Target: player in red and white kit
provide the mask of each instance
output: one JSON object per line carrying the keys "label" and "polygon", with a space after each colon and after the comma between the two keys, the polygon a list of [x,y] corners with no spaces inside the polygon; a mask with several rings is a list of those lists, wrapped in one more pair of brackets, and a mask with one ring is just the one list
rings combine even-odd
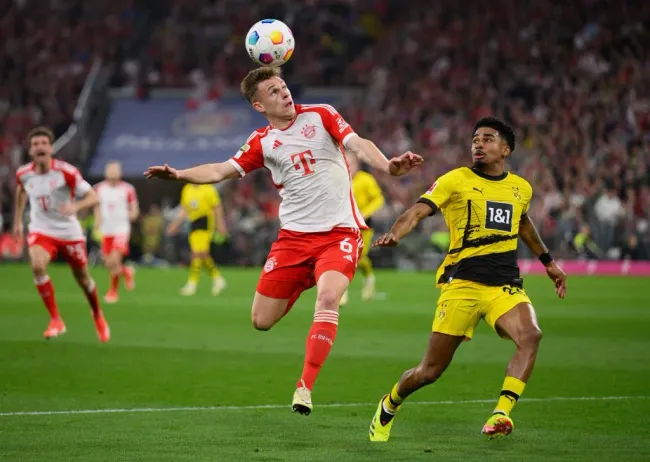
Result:
{"label": "player in red and white kit", "polygon": [[82,177],[78,170],[69,164],[52,158],[54,137],[49,129],[42,127],[34,128],[28,135],[27,140],[32,162],[19,168],[16,175],[17,179],[13,232],[16,237],[22,240],[24,227],[22,219],[27,198],[29,198],[30,210],[29,232],[27,240],[32,270],[36,287],[51,317],[50,323],[43,335],[46,339],[56,337],[66,332],[66,327],[59,314],[53,285],[47,273],[47,265],[59,252],[65,257],[72,269],[75,278],[85,294],[91,308],[99,340],[106,343],[110,337],[110,331],[99,304],[96,286],[88,271],[85,236],[76,215],[78,211],[91,208],[98,202],[93,189]]}
{"label": "player in red and white kit", "polygon": [[122,171],[120,162],[108,162],[105,167],[105,180],[94,186],[99,202],[95,207],[95,229],[102,235],[102,255],[107,268],[110,273],[110,287],[104,298],[105,303],[114,303],[118,301],[118,293],[120,276],[124,277],[126,290],[131,290],[135,288],[134,272],[133,268],[123,265],[123,258],[128,255],[131,229],[131,222],[135,221],[139,214],[139,207],[135,188],[122,180]]}
{"label": "player in red and white kit", "polygon": [[270,252],[259,280],[252,307],[252,321],[255,329],[267,331],[287,314],[302,292],[316,285],[317,293],[314,321],[307,337],[306,353],[302,375],[298,381],[292,404],[293,411],[308,415],[312,410],[311,391],[317,375],[332,347],[337,332],[339,301],[354,275],[362,244],[360,233],[366,226],[352,196],[350,173],[342,147],[354,151],[370,165],[386,173],[401,175],[423,162],[421,156],[408,152],[389,161],[371,141],[359,137],[333,107],[328,105],[295,105],[290,93],[277,68],[261,68],[250,72],[242,82],[241,89],[255,110],[266,116],[270,125],[253,133],[234,157],[227,162],[203,165],[185,170],[177,170],[166,165],[151,167],[144,173],[149,178],[171,179],[200,184],[217,183],[226,179],[243,177],[254,170],[264,167],[269,170],[282,198],[280,209],[281,230]]}

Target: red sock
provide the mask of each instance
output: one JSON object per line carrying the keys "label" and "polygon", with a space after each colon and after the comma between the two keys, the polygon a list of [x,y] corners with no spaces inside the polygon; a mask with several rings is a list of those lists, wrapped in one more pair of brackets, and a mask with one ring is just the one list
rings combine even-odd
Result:
{"label": "red sock", "polygon": [[315,380],[331,349],[336,336],[339,316],[338,312],[333,310],[320,310],[315,313],[314,321],[307,337],[305,361],[301,378],[296,387],[304,386],[312,390]]}
{"label": "red sock", "polygon": [[111,276],[110,287],[109,291],[117,292],[119,288],[119,283],[120,273],[116,273],[118,274],[112,274]]}
{"label": "red sock", "polygon": [[48,275],[40,277],[35,278],[35,284],[38,291],[52,319],[58,319],[60,318],[56,301],[54,287]]}
{"label": "red sock", "polygon": [[99,303],[95,281],[91,279],[88,285],[84,290],[84,293],[89,303],[94,317],[98,317],[102,315],[101,309]]}

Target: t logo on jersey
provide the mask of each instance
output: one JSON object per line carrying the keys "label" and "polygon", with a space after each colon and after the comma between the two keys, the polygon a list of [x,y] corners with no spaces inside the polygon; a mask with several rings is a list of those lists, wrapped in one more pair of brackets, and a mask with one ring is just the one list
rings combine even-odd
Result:
{"label": "t logo on jersey", "polygon": [[295,170],[304,170],[302,176],[306,176],[315,173],[310,166],[316,163],[316,161],[313,156],[310,150],[309,150],[291,155],[291,160],[293,163]]}

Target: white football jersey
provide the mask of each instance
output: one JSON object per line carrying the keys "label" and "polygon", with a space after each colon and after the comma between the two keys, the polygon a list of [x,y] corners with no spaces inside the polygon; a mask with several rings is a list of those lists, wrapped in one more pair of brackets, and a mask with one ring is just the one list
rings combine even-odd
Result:
{"label": "white football jersey", "polygon": [[230,161],[237,169],[242,177],[253,170],[264,167],[268,169],[282,199],[279,212],[282,229],[301,232],[325,232],[337,227],[361,229],[367,228],[352,194],[349,167],[342,148],[356,134],[350,126],[331,105],[296,105],[297,116],[293,123],[284,130],[268,126],[253,133],[246,143]]}
{"label": "white football jersey", "polygon": [[137,198],[135,188],[128,183],[121,181],[114,185],[107,181],[103,181],[94,186],[99,200],[100,222],[100,230],[103,236],[126,236],[130,235],[131,229],[131,224],[129,218],[129,205],[137,202]]}
{"label": "white football jersey", "polygon": [[46,173],[40,174],[35,171],[33,163],[26,164],[18,169],[16,175],[17,181],[28,195],[30,207],[30,214],[29,233],[37,233],[63,240],[86,240],[82,228],[76,216],[68,216],[60,213],[60,209],[64,204],[72,202],[76,197],[84,196],[91,188],[75,167],[63,161],[53,159],[50,169]]}

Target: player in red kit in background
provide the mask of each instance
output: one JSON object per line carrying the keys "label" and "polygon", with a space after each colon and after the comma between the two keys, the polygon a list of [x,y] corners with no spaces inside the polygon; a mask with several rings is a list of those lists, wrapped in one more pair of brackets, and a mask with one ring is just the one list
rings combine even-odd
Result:
{"label": "player in red kit in background", "polygon": [[293,411],[308,415],[313,409],[311,394],[315,380],[331,349],[337,333],[339,302],[354,275],[362,244],[360,229],[367,228],[352,195],[350,174],[343,148],[356,152],[361,159],[380,171],[400,176],[422,163],[422,157],[409,152],[389,161],[371,141],[359,137],[333,107],[328,105],[295,105],[278,68],[260,68],[250,72],[242,81],[241,90],[256,111],[266,116],[270,124],[252,134],[234,157],[227,162],[203,165],[184,170],[177,170],[166,165],[150,167],[145,174],[149,179],[154,177],[200,184],[217,183],[226,179],[242,177],[256,169],[265,168],[269,170],[282,198],[280,209],[281,230],[270,252],[259,280],[252,306],[252,321],[255,328],[262,331],[270,330],[291,308],[303,291],[316,285],[317,293],[314,321],[307,337],[306,352],[302,375],[298,381],[292,404]]}
{"label": "player in red kit in background", "polygon": [[23,240],[23,213],[28,198],[30,205],[29,233],[27,239],[32,270],[36,287],[51,317],[50,322],[43,336],[47,339],[59,336],[66,332],[66,327],[60,316],[55,297],[54,287],[47,273],[47,267],[51,260],[59,253],[63,255],[72,269],[74,276],[84,293],[90,305],[98,336],[100,341],[107,342],[110,337],[110,331],[99,304],[96,286],[88,271],[85,236],[76,215],[78,211],[94,207],[97,203],[96,195],[93,189],[82,177],[76,168],[65,162],[53,159],[53,133],[47,128],[39,127],[34,129],[28,134],[27,141],[32,162],[19,168],[16,175],[17,179],[13,232],[17,239]]}
{"label": "player in red kit in background", "polygon": [[131,223],[139,217],[139,207],[135,188],[122,180],[122,171],[120,162],[109,162],[105,167],[105,180],[94,186],[99,202],[95,207],[95,230],[102,235],[102,254],[106,266],[110,273],[110,287],[104,298],[105,303],[114,303],[118,301],[118,293],[120,276],[124,278],[126,290],[131,290],[135,288],[134,272],[132,268],[123,265],[123,258],[128,255],[131,229]]}

